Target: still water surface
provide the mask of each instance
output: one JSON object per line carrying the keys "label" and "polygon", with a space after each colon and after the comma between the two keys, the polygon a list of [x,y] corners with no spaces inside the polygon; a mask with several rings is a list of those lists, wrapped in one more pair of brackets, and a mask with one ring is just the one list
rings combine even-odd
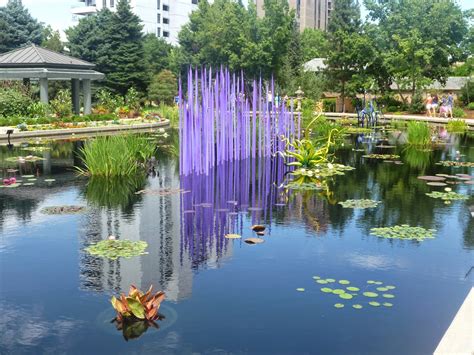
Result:
{"label": "still water surface", "polygon": [[[401,147],[389,150],[375,148],[376,142],[363,143],[360,138],[358,149],[380,153],[400,153],[403,165],[365,159],[349,144],[337,151],[340,161],[357,169],[333,179],[327,191],[287,191],[278,187],[283,171],[273,160],[241,162],[220,167],[210,176],[180,176],[176,158],[159,159],[159,175],[138,183],[106,184],[79,179],[70,171],[79,143],[55,143],[60,151],[53,150],[45,161],[20,173],[41,174],[34,186],[0,189],[0,354],[68,353],[73,354],[133,354],[152,353],[181,354],[427,354],[432,353],[473,284],[474,272],[468,273],[474,262],[474,221],[468,207],[474,205],[473,186],[463,183],[452,186],[453,190],[470,196],[469,200],[452,202],[449,206],[424,194],[442,188],[430,187],[415,177],[419,175],[467,173],[474,176],[474,169],[442,167],[434,164],[441,160],[453,160],[458,149],[466,161],[474,161],[473,138],[452,137],[448,143],[429,153],[415,155]],[[109,301],[111,295],[126,290],[131,283],[145,289],[151,284],[168,294],[160,312],[167,318],[159,322],[160,329],[149,328],[141,337],[127,341],[110,321],[115,317]],[[323,278],[345,279],[364,290],[368,289],[366,280],[378,280],[397,287],[393,292],[392,307],[371,307],[363,296],[347,301],[320,291],[321,286],[312,277],[317,275]],[[112,261],[90,256],[83,249],[89,244],[104,239],[110,235],[124,239],[143,240],[148,243],[149,255]],[[418,242],[382,239],[369,234],[370,228],[395,225],[403,223],[437,229],[436,238]],[[225,240],[224,233],[238,233],[246,237],[253,236],[249,226],[259,222],[268,226],[264,244],[249,245],[240,240]],[[67,204],[86,205],[85,214],[53,216],[41,213],[42,207]],[[361,210],[344,209],[336,202],[358,197],[382,201],[378,208]],[[42,182],[43,174],[53,176],[57,181],[50,183]],[[333,307],[338,301],[347,305],[340,310]],[[352,309],[354,303],[363,304],[363,310]],[[170,194],[157,193],[165,188],[172,189]],[[144,188],[150,193],[134,194]]]}

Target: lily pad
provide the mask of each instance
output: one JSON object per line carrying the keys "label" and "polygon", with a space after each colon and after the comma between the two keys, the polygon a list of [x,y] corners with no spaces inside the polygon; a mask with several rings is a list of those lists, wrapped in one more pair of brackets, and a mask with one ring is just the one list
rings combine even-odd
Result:
{"label": "lily pad", "polygon": [[397,239],[402,239],[422,241],[425,239],[430,239],[434,238],[434,233],[437,230],[431,229],[426,229],[422,227],[412,227],[408,225],[396,225],[398,226],[375,228],[371,228],[371,234],[382,238]]}
{"label": "lily pad", "polygon": [[319,279],[315,281],[318,283],[321,284],[325,284],[329,283],[325,280]]}
{"label": "lily pad", "polygon": [[336,280],[331,278],[327,278],[326,281],[330,283],[332,283],[336,281]]}
{"label": "lily pad", "polygon": [[344,208],[362,209],[371,208],[375,208],[380,202],[381,201],[377,201],[368,199],[360,199],[358,200],[348,200],[338,203]]}
{"label": "lily pad", "polygon": [[375,301],[371,301],[373,302],[369,302],[369,305],[376,307],[379,307],[380,305],[380,303]]}
{"label": "lily pad", "polygon": [[297,288],[296,291],[303,292],[305,291],[305,288]]}
{"label": "lily pad", "polygon": [[320,276],[313,276],[313,279],[318,280],[320,279]]}
{"label": "lily pad", "polygon": [[430,193],[426,193],[427,196],[434,198],[441,199],[445,201],[460,200],[467,200],[468,196],[456,193],[456,192],[451,191],[445,192],[434,191]]}
{"label": "lily pad", "polygon": [[375,284],[375,281],[371,280],[369,280],[368,279],[367,284]]}
{"label": "lily pad", "polygon": [[251,229],[256,232],[263,232],[266,228],[265,226],[261,225],[255,225],[251,226]]}
{"label": "lily pad", "polygon": [[342,289],[335,289],[331,292],[334,294],[341,295],[339,294],[343,294],[346,292]]}
{"label": "lily pad", "polygon": [[432,186],[446,186],[449,184],[442,182],[428,182],[427,185]]}
{"label": "lily pad", "polygon": [[394,298],[396,297],[392,294],[382,294],[382,297],[387,298]]}
{"label": "lily pad", "polygon": [[332,289],[327,287],[324,287],[320,289],[322,292],[327,293],[332,293],[333,291]]}
{"label": "lily pad", "polygon": [[376,290],[379,291],[384,292],[390,290],[388,288],[384,287],[377,287]]}
{"label": "lily pad", "polygon": [[337,303],[333,306],[336,308],[343,308],[344,306],[344,304],[338,303]]}
{"label": "lily pad", "polygon": [[392,307],[393,305],[393,304],[388,302],[384,302],[383,305],[383,306],[388,307]]}
{"label": "lily pad", "polygon": [[245,243],[250,244],[260,244],[264,242],[264,239],[258,238],[248,238],[244,240]]}
{"label": "lily pad", "polygon": [[421,180],[430,181],[437,181],[437,182],[446,180],[446,177],[440,176],[418,176],[417,178]]}
{"label": "lily pad", "polygon": [[474,162],[470,162],[454,161],[439,161],[441,162],[437,163],[439,165],[451,167],[474,167]]}
{"label": "lily pad", "polygon": [[362,157],[371,159],[375,159],[390,160],[396,159],[400,158],[400,156],[395,154],[369,154],[365,155],[362,155]]}
{"label": "lily pad", "polygon": [[49,206],[42,209],[41,212],[45,214],[55,214],[53,215],[62,214],[76,214],[84,212],[87,208],[83,206],[65,205],[63,206]]}
{"label": "lily pad", "polygon": [[352,307],[356,309],[361,309],[364,307],[362,305],[358,304],[354,304]]}
{"label": "lily pad", "polygon": [[388,286],[384,286],[389,290],[391,290],[396,288],[397,287],[390,285],[386,285]]}
{"label": "lily pad", "polygon": [[350,283],[350,281],[346,280],[339,280],[339,283],[343,285],[351,284]]}
{"label": "lily pad", "polygon": [[356,292],[361,290],[357,287],[351,286],[345,288],[349,291],[351,291]]}
{"label": "lily pad", "polygon": [[33,178],[36,176],[32,175],[22,175],[22,178]]}
{"label": "lily pad", "polygon": [[91,245],[84,249],[91,254],[114,260],[118,259],[120,257],[125,257],[127,258],[147,254],[145,251],[148,246],[147,242],[143,241],[119,240],[113,240],[107,239]]}
{"label": "lily pad", "polygon": [[55,179],[51,179],[53,178],[49,179],[46,179],[43,181],[48,182],[53,182],[57,180]]}
{"label": "lily pad", "polygon": [[343,299],[352,299],[353,297],[352,295],[347,293],[342,293],[344,294],[339,294],[339,297]]}
{"label": "lily pad", "polygon": [[374,292],[366,291],[368,292],[364,292],[363,295],[367,297],[372,298],[378,297],[378,294]]}
{"label": "lily pad", "polygon": [[227,239],[240,239],[241,237],[240,235],[236,234],[226,234],[225,237]]}

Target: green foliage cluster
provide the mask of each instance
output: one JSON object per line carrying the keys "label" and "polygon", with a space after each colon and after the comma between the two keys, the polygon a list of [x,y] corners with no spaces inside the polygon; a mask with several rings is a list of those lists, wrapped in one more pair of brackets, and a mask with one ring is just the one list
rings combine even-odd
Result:
{"label": "green foliage cluster", "polygon": [[145,90],[147,82],[146,78],[144,44],[142,32],[143,27],[139,17],[133,13],[128,0],[120,0],[117,5],[115,13],[105,8],[98,12],[96,16],[89,16],[82,18],[77,26],[67,29],[66,33],[68,38],[71,55],[76,56],[96,64],[97,70],[106,74],[105,86],[124,96],[129,88],[134,87],[141,91]]}
{"label": "green foliage cluster", "polygon": [[85,145],[81,150],[81,157],[84,167],[76,167],[81,174],[92,176],[99,176],[107,178],[111,177],[130,176],[135,176],[142,170],[147,160],[152,157],[155,151],[156,147],[152,144],[143,136],[131,135],[119,135],[113,136],[99,137],[93,140],[87,141]]}
{"label": "green foliage cluster", "polygon": [[115,260],[120,257],[129,258],[136,256],[147,254],[146,249],[148,246],[147,242],[143,241],[119,240],[103,240],[99,242],[88,246],[85,250],[92,255],[94,255],[110,259],[111,260]]}
{"label": "green foliage cluster", "polygon": [[8,1],[5,7],[0,7],[0,53],[6,52],[17,48],[30,42],[40,45],[43,39],[43,29],[41,24],[31,16],[29,12],[23,5],[21,0],[8,0]]}
{"label": "green foliage cluster", "polygon": [[407,137],[408,144],[418,146],[429,146],[431,143],[431,131],[428,123],[419,121],[410,121],[407,126],[408,139]]}
{"label": "green foliage cluster", "polygon": [[20,116],[28,114],[28,108],[34,103],[28,91],[25,87],[20,87],[12,86],[10,87],[6,87],[0,88],[0,117]]}
{"label": "green foliage cluster", "polygon": [[171,126],[176,127],[178,126],[179,120],[179,110],[177,105],[165,105],[163,103],[156,107],[151,107],[144,110],[144,114],[145,118],[152,116],[155,114],[159,114],[157,115],[162,118],[167,119],[170,121]]}
{"label": "green foliage cluster", "polygon": [[72,107],[71,92],[68,90],[60,90],[55,98],[50,102],[50,106],[53,113],[59,118],[69,117],[72,116]]}
{"label": "green foliage cluster", "polygon": [[466,115],[464,111],[461,107],[453,107],[453,117],[458,118],[464,118]]}
{"label": "green foliage cluster", "polygon": [[174,98],[178,93],[177,80],[174,74],[170,71],[165,69],[158,74],[154,76],[148,88],[148,96],[150,100],[169,105],[173,104]]}
{"label": "green foliage cluster", "polygon": [[450,120],[447,125],[447,131],[451,133],[462,133],[466,132],[469,128],[469,127],[465,121],[461,119],[452,119],[454,120]]}

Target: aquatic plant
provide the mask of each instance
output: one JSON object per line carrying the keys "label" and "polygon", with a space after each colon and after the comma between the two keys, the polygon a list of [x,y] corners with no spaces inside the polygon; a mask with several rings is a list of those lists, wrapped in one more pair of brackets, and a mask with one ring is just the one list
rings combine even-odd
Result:
{"label": "aquatic plant", "polygon": [[398,239],[413,240],[422,241],[425,239],[430,239],[434,238],[435,229],[426,229],[422,227],[412,227],[408,225],[404,224],[390,227],[371,228],[371,234],[379,237],[393,239]]}
{"label": "aquatic plant", "polygon": [[444,201],[463,200],[467,200],[469,196],[464,195],[451,191],[440,192],[438,191],[432,191],[434,192],[426,193],[427,196],[438,199],[442,199]]}
{"label": "aquatic plant", "polygon": [[133,285],[131,285],[127,297],[123,292],[119,298],[112,296],[111,303],[117,314],[117,320],[120,321],[127,319],[145,320],[152,322],[159,318],[158,311],[162,302],[165,298],[165,294],[163,291],[159,291],[153,294],[152,293],[153,286],[151,286],[145,294]]}
{"label": "aquatic plant", "polygon": [[362,155],[362,157],[370,159],[380,159],[384,160],[399,159],[400,157],[399,155],[393,154],[365,154],[367,155]]}
{"label": "aquatic plant", "polygon": [[417,146],[407,145],[403,151],[403,160],[411,167],[419,169],[424,169],[430,165],[432,157],[433,152],[428,149],[421,149]]}
{"label": "aquatic plant", "polygon": [[414,121],[410,121],[407,126],[407,130],[408,136],[407,140],[410,145],[422,146],[426,146],[430,145],[432,141],[431,136],[431,131],[429,126],[427,122]]}
{"label": "aquatic plant", "polygon": [[[338,280],[330,278],[323,279],[319,276],[312,276],[316,283],[326,285],[344,285],[345,288],[333,288],[325,286],[319,289],[321,292],[333,297],[337,295],[338,299],[346,301],[360,299],[367,299],[367,305],[378,306],[382,304],[375,300],[380,297],[386,299],[390,298],[392,299],[396,296],[392,293],[385,293],[389,291],[393,292],[396,287],[391,285],[379,286],[384,284],[380,281],[368,280],[366,285],[359,287],[353,286],[346,286],[352,283],[348,280]],[[363,305],[357,302],[351,305],[353,309],[362,309]],[[336,303],[333,307],[340,308],[344,308],[346,304],[340,303]],[[387,302],[383,305],[390,308],[393,304]],[[361,293],[359,291],[363,288],[365,291]],[[305,290],[301,288],[296,290]],[[370,288],[376,288],[373,290]],[[380,293],[374,291],[376,291],[382,292]]]}
{"label": "aquatic plant", "polygon": [[440,162],[435,164],[445,166],[452,167],[470,167],[470,168],[474,167],[474,162],[453,161],[452,161],[440,161]]}
{"label": "aquatic plant", "polygon": [[45,214],[76,214],[84,212],[86,208],[84,206],[64,205],[62,206],[49,206],[42,209],[41,212]]}
{"label": "aquatic plant", "polygon": [[95,255],[113,260],[120,258],[118,257],[130,258],[136,256],[148,254],[145,250],[148,246],[147,242],[143,241],[120,240],[112,239],[107,239],[91,245],[84,249],[92,255]]}
{"label": "aquatic plant", "polygon": [[452,119],[451,121],[450,119],[447,125],[447,131],[451,133],[462,133],[466,132],[469,128],[469,127],[465,121],[466,120],[460,119]]}
{"label": "aquatic plant", "polygon": [[143,136],[133,135],[119,135],[115,136],[100,137],[86,142],[85,146],[81,150],[81,157],[84,167],[76,167],[80,174],[91,176],[114,177],[137,175],[140,171],[144,170],[144,165],[148,159],[152,157],[155,151],[156,147],[148,142]]}
{"label": "aquatic plant", "polygon": [[377,207],[378,204],[382,202],[368,199],[360,199],[358,200],[348,200],[339,202],[339,203],[343,208],[364,209],[369,208],[373,208]]}

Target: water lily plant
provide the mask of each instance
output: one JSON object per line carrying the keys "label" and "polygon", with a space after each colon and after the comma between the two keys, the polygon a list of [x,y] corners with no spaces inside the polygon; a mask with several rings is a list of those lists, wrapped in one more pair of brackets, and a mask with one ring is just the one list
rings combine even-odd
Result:
{"label": "water lily plant", "polygon": [[131,285],[127,297],[123,292],[118,299],[114,295],[111,299],[111,303],[113,307],[117,312],[117,320],[121,321],[125,319],[146,320],[152,322],[158,319],[159,317],[158,311],[161,305],[161,303],[165,298],[165,294],[163,291],[159,291],[153,294],[152,293],[153,286],[151,286],[145,294],[133,285]]}

